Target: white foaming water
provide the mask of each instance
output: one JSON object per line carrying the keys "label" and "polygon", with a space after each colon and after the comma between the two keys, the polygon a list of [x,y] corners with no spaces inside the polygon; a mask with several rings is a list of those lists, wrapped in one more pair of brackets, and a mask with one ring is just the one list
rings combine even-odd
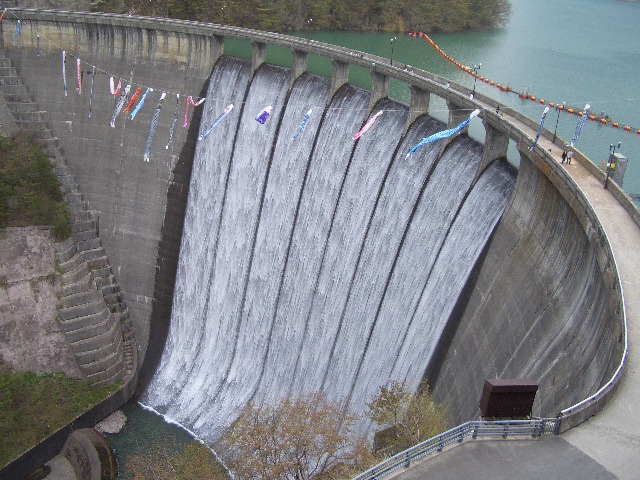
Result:
{"label": "white foaming water", "polygon": [[[441,144],[427,145],[405,161],[406,152],[421,138],[444,128],[428,117],[417,121],[399,146],[407,116],[406,107],[383,100],[374,109],[386,111],[357,143],[351,137],[369,117],[367,92],[346,86],[338,92],[327,109],[328,80],[305,74],[289,94],[289,71],[265,66],[257,72],[246,95],[249,71],[246,62],[225,59],[213,72],[201,127],[202,132],[232,101],[236,107],[197,147],[179,262],[170,331],[161,363],[142,401],[208,440],[215,440],[249,401],[273,401],[285,395],[321,391],[334,400],[346,399],[358,414],[380,386],[392,380],[406,380],[411,387],[420,382],[433,350],[473,266],[505,206],[514,182],[512,177],[495,164],[471,187],[481,156],[481,147],[465,138],[458,138],[436,163]],[[275,106],[264,126],[253,118],[266,104]],[[292,140],[303,116],[310,108],[314,112],[301,135]]]}

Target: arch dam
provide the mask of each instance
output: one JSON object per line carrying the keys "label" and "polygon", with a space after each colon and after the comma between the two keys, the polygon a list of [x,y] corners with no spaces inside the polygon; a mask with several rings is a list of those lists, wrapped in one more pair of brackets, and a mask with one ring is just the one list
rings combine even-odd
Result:
{"label": "arch dam", "polygon": [[[479,416],[478,402],[485,378],[534,378],[540,384],[533,415],[561,417],[559,431],[566,431],[598,412],[617,388],[627,351],[626,310],[615,257],[597,213],[574,180],[552,156],[563,143],[551,144],[549,135],[530,151],[537,124],[506,108],[497,116],[494,101],[481,95],[470,98],[470,89],[425,72],[367,54],[302,38],[194,22],[127,16],[15,9],[2,23],[3,54],[10,59],[38,108],[37,114],[43,117],[66,157],[87,208],[99,214],[99,235],[117,278],[132,321],[142,363],[139,388],[143,392],[158,365],[169,330],[181,242],[202,108],[191,107],[188,128],[175,127],[171,145],[165,144],[169,126],[184,114],[174,104],[175,94],[206,97],[214,69],[239,40],[250,45],[250,58],[243,62],[249,84],[257,78],[274,48],[289,54],[284,91],[291,91],[306,75],[309,56],[330,60],[331,76],[326,85],[326,102],[345,94],[351,66],[370,72],[371,91],[366,93],[359,122],[364,122],[372,111],[386,100],[390,77],[406,83],[412,96],[398,130],[403,138],[428,114],[431,100],[445,101],[449,113],[443,128],[457,125],[474,109],[479,108],[484,139],[471,181],[474,185],[493,164],[506,162],[509,145],[516,147],[520,160],[514,189],[488,241],[473,264],[423,371],[438,401],[448,403],[457,423]],[[156,103],[155,99],[135,122],[116,119],[116,127],[89,118],[89,112],[104,119],[111,116],[116,101],[108,92],[109,76],[121,77],[124,84],[149,85],[168,94],[159,118],[158,137],[150,146],[150,162],[142,161]],[[638,213],[616,185],[609,189],[638,226]],[[601,172],[578,152],[578,160],[592,178],[600,181]],[[75,58],[81,59],[82,94],[76,91]],[[440,144],[433,155],[440,160],[458,139]],[[67,52],[66,87],[61,72],[63,50]],[[19,36],[15,36],[15,17],[22,20]]]}

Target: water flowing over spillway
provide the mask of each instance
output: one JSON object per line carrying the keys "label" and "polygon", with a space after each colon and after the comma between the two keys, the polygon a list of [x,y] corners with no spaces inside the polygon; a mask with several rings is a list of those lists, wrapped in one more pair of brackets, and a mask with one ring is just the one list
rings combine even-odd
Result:
{"label": "water flowing over spillway", "polygon": [[[348,85],[340,89],[327,107],[330,80],[305,74],[290,88],[290,70],[263,65],[251,80],[248,62],[223,57],[212,74],[200,131],[204,132],[230,102],[236,107],[197,147],[183,235],[170,330],[160,365],[142,401],[208,439],[216,439],[249,401],[272,401],[286,395],[321,391],[334,400],[347,399],[358,414],[380,386],[392,380],[406,380],[410,388],[418,386],[438,340],[475,263],[505,207],[514,184],[514,177],[500,162],[492,164],[474,185],[473,181],[482,153],[481,146],[465,136],[457,138],[438,160],[441,143],[428,145],[406,160],[406,152],[422,138],[446,127],[432,118],[420,117],[403,138],[408,108],[385,98],[369,113],[369,92]],[[351,137],[377,110],[385,110],[372,129],[355,143]],[[264,126],[254,118],[267,104],[275,107]],[[303,132],[295,140],[291,139],[308,109],[314,110]]]}

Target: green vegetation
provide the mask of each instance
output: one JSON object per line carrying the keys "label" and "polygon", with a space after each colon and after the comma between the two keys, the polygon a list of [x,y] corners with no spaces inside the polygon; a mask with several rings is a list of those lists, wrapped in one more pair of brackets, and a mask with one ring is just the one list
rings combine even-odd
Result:
{"label": "green vegetation", "polygon": [[69,237],[71,233],[68,209],[60,190],[57,178],[53,172],[52,165],[48,158],[36,144],[28,136],[20,135],[15,140],[5,137],[0,137],[0,228],[36,225],[53,225],[53,234],[56,239],[61,240]]}
{"label": "green vegetation", "polygon": [[121,386],[117,384],[97,390],[91,388],[86,382],[69,378],[63,374],[53,374],[38,376],[32,373],[14,373],[0,362],[0,468],[105,398]]}
{"label": "green vegetation", "polygon": [[397,32],[420,31],[427,33],[438,32],[455,32],[469,30],[490,30],[506,25],[511,11],[510,0],[210,0],[103,0],[94,5],[94,10],[168,17],[217,23],[277,32],[319,30],[338,30],[372,32]]}
{"label": "green vegetation", "polygon": [[226,480],[230,478],[225,469],[217,460],[209,448],[198,442],[189,443],[181,449],[169,442],[164,444],[156,444],[149,449],[131,456],[127,460],[126,465],[127,471],[131,472],[132,480]]}
{"label": "green vegetation", "polygon": [[377,452],[386,451],[392,453],[399,452],[441,433],[447,431],[447,411],[445,405],[434,402],[427,383],[423,382],[416,393],[409,391],[404,382],[392,382],[389,388],[382,386],[371,402],[367,404],[368,410],[367,415],[374,423],[383,428],[376,436],[376,448]]}

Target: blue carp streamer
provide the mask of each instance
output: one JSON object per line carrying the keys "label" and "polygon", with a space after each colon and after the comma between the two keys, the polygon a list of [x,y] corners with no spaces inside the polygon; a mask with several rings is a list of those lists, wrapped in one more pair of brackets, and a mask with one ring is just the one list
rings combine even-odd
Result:
{"label": "blue carp streamer", "polygon": [[549,109],[548,105],[544,110],[542,115],[540,124],[534,141],[531,147],[529,147],[529,151],[533,151],[536,145],[541,134],[546,116],[549,110]]}
{"label": "blue carp streamer", "polygon": [[219,115],[214,121],[212,125],[203,133],[199,135],[199,140],[203,140],[221,121],[234,107],[234,105],[233,104],[229,104],[226,108],[224,112]]}
{"label": "blue carp streamer", "polygon": [[311,115],[312,111],[310,108],[303,118],[299,126],[292,139],[295,140],[303,131]]}
{"label": "blue carp streamer", "polygon": [[576,128],[576,130],[573,137],[571,141],[567,146],[574,146],[574,144],[577,140],[581,133],[589,113],[590,108],[590,104],[586,104],[584,109],[583,114]]}
{"label": "blue carp streamer", "polygon": [[453,129],[445,130],[424,138],[410,150],[405,159],[414,154],[421,146],[437,141],[445,139],[458,133],[468,126],[472,119],[480,113],[480,109],[475,109],[468,118]]}
{"label": "blue carp streamer", "polygon": [[144,104],[147,96],[152,90],[153,92],[153,88],[149,87],[148,87],[142,97],[140,101],[134,110],[131,114],[131,119],[133,120]]}

